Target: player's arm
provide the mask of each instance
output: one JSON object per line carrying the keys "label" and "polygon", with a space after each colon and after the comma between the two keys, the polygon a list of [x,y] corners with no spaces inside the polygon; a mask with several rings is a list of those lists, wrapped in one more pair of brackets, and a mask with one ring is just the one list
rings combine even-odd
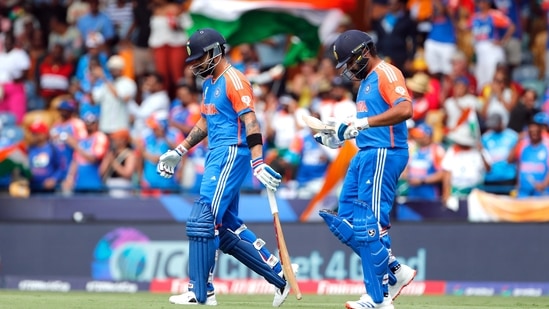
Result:
{"label": "player's arm", "polygon": [[181,160],[182,156],[189,152],[187,151],[199,143],[207,137],[207,123],[205,118],[201,117],[189,133],[189,135],[175,148],[163,154],[158,160],[157,171],[161,176],[166,178],[170,178],[174,175],[175,169]]}
{"label": "player's arm", "polygon": [[199,143],[206,138],[208,134],[207,131],[207,123],[205,118],[201,117],[190,131],[186,138],[175,148],[177,149],[182,147],[187,151]]}
{"label": "player's arm", "polygon": [[240,120],[244,123],[246,131],[247,141],[249,149],[250,149],[251,155],[253,159],[258,158],[262,158],[263,156],[262,137],[260,127],[256,117],[255,113],[250,111],[250,112],[245,113],[240,116]]}
{"label": "player's arm", "polygon": [[369,127],[389,126],[397,124],[407,120],[412,117],[413,112],[412,103],[406,99],[405,99],[387,110],[383,113],[369,117],[368,116],[368,121]]}

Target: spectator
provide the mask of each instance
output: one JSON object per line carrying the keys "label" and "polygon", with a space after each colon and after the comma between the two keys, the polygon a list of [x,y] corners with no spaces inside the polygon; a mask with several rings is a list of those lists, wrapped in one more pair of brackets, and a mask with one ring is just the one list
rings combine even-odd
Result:
{"label": "spectator", "polygon": [[277,65],[282,64],[286,55],[286,50],[288,38],[288,34],[277,34],[255,44],[254,46],[259,64],[259,68],[261,72],[268,70]]}
{"label": "spectator", "polygon": [[180,130],[186,138],[192,128],[201,117],[200,105],[197,101],[197,90],[192,86],[183,82],[178,84],[176,93],[176,97],[173,101],[170,111],[169,122],[170,126],[174,127]]}
{"label": "spectator", "polygon": [[151,32],[148,43],[153,53],[154,61],[156,70],[163,78],[164,88],[170,93],[174,92],[175,84],[182,76],[187,54],[185,48],[188,38],[185,31],[192,25],[192,21],[187,13],[183,11],[183,6],[167,0],[152,0],[153,8],[152,16],[150,19],[150,26]]}
{"label": "spectator", "polygon": [[71,192],[71,191],[83,193],[88,192],[95,192],[102,191],[104,187],[99,168],[101,161],[106,154],[109,147],[109,141],[107,136],[98,130],[98,119],[96,115],[92,113],[87,113],[83,119],[86,125],[87,133],[88,134],[86,138],[79,140],[71,136],[67,137],[66,142],[74,151],[74,158],[71,163],[67,176],[62,186],[64,192]]}
{"label": "spectator", "polygon": [[[62,100],[57,107],[61,119],[52,126],[50,134],[52,140],[57,149],[61,154],[66,164],[67,169],[70,165],[73,158],[74,150],[71,145],[67,143],[68,136],[70,136],[77,140],[85,139],[88,135],[85,123],[79,118],[75,117],[76,103],[71,100]],[[66,175],[67,170],[64,170],[63,179]]]}
{"label": "spectator", "polygon": [[480,114],[482,120],[486,120],[491,116],[495,114],[501,115],[503,119],[503,123],[504,127],[507,127],[509,120],[511,110],[516,106],[518,99],[518,93],[509,86],[508,79],[511,78],[502,71],[497,71],[494,76],[492,83],[483,89],[482,94],[483,105]]}
{"label": "spectator", "polygon": [[107,4],[104,11],[106,16],[108,16],[114,27],[117,40],[125,39],[128,35],[130,28],[133,23],[133,6],[132,1],[126,0],[110,0]]}
{"label": "spectator", "polygon": [[[494,78],[494,74],[498,63],[505,63],[505,53],[503,47],[507,44],[515,29],[515,26],[509,18],[499,11],[491,8],[491,0],[478,0],[477,5],[478,11],[471,16],[470,24],[473,33],[476,61],[475,74],[478,84],[476,89],[480,91],[484,85],[488,83]],[[500,30],[506,30],[504,34],[501,34]]]}
{"label": "spectator", "polygon": [[458,50],[452,55],[451,62],[452,68],[451,73],[447,76],[443,76],[441,84],[441,94],[440,98],[442,103],[449,97],[453,96],[452,90],[455,83],[458,78],[465,77],[468,83],[468,93],[476,95],[478,93],[477,88],[477,83],[476,79],[474,75],[470,73],[469,68],[469,62],[465,54],[462,51]]}
{"label": "spectator", "polygon": [[485,187],[484,190],[488,192],[502,194],[509,194],[516,183],[517,172],[516,165],[508,162],[509,155],[514,150],[518,140],[518,134],[511,129],[505,127],[503,123],[503,117],[499,114],[493,114],[486,122],[487,131],[482,136],[482,141],[483,147],[490,156],[492,161],[491,170],[486,173],[484,183]]}
{"label": "spectator", "polygon": [[182,135],[178,130],[168,126],[168,114],[164,111],[158,111],[153,113],[147,119],[146,123],[149,130],[145,131],[138,143],[138,153],[142,159],[142,163],[140,167],[140,183],[144,193],[153,195],[172,190],[178,189],[178,179],[172,178],[168,179],[158,175],[156,167],[159,157],[165,152],[176,147],[183,139]]}
{"label": "spectator", "polygon": [[427,113],[429,109],[429,103],[425,95],[429,89],[430,78],[427,74],[423,73],[415,73],[412,78],[406,79],[406,85],[410,92],[411,92],[411,96],[413,105],[413,114],[412,119],[416,125],[424,122]]}
{"label": "spectator", "polygon": [[454,12],[447,6],[443,0],[433,0],[433,14],[431,18],[432,30],[430,31],[424,44],[425,54],[425,60],[429,69],[429,73],[440,78],[444,75],[450,75],[452,72],[452,57],[455,53],[457,49],[456,42],[456,35],[454,26],[455,20]]}
{"label": "spectator", "polygon": [[[521,64],[522,58],[522,33],[523,21],[521,17],[525,1],[507,0],[494,0],[493,2],[496,8],[506,16],[507,16],[514,26],[514,30],[511,35],[506,44],[503,45],[505,53],[506,62],[510,68],[510,73],[512,73],[513,69]],[[507,29],[500,29],[500,35],[504,38]]]}
{"label": "spectator", "polygon": [[46,58],[40,65],[39,69],[40,83],[39,82],[40,95],[45,99],[45,103],[49,108],[52,99],[60,95],[68,93],[70,81],[70,77],[73,75],[74,67],[71,62],[66,61],[64,53],[63,46],[59,44],[55,44]]}
{"label": "spectator", "polygon": [[66,163],[64,157],[49,139],[49,129],[45,122],[37,121],[29,125],[29,130],[32,135],[28,149],[28,155],[31,173],[30,188],[32,193],[47,192],[54,192],[62,180],[66,169]]}
{"label": "spectator", "polygon": [[157,73],[150,73],[144,80],[141,86],[142,103],[138,105],[134,102],[130,102],[130,119],[133,119],[132,136],[135,138],[141,138],[147,128],[146,122],[147,118],[154,113],[160,111],[169,112],[170,100],[168,94],[164,87],[163,77]]}
{"label": "spectator", "polygon": [[480,103],[476,96],[468,93],[469,81],[466,77],[460,77],[455,80],[455,84],[453,86],[453,95],[444,102],[445,118],[445,126],[447,130],[451,130],[455,129],[460,119],[464,117],[465,114],[471,111],[476,113],[481,108]]}
{"label": "spectator", "polygon": [[8,31],[4,38],[4,50],[0,54],[0,87],[3,91],[0,94],[0,111],[7,111],[13,113],[16,117],[18,123],[20,123],[26,111],[26,95],[24,85],[24,81],[27,75],[27,71],[30,67],[30,59],[27,53],[15,45],[15,39],[12,33]]}
{"label": "spectator", "polygon": [[121,129],[110,134],[110,143],[111,147],[101,162],[99,169],[102,178],[108,190],[111,197],[119,198],[131,195],[132,183],[132,179],[134,174],[137,169],[137,156],[133,149],[130,148],[130,133],[128,129]]}
{"label": "spectator", "polygon": [[127,77],[121,75],[125,65],[124,59],[117,55],[112,55],[106,64],[113,78],[112,81],[107,78],[103,70],[98,66],[94,72],[98,79],[102,80],[101,86],[94,88],[92,92],[92,96],[94,103],[100,106],[99,130],[107,134],[124,129],[130,129],[129,102],[134,102],[137,91],[137,87],[134,81]]}
{"label": "spectator", "polygon": [[447,151],[443,158],[441,165],[443,171],[443,182],[442,199],[448,208],[457,210],[459,198],[465,198],[474,189],[483,184],[485,172],[490,170],[491,160],[486,151],[482,148],[482,144],[475,138],[474,134],[469,127],[469,123],[464,123],[447,136],[453,143]]}
{"label": "spectator", "polygon": [[66,61],[75,65],[83,50],[84,44],[82,36],[76,27],[68,25],[65,16],[59,15],[52,15],[50,18],[50,25],[51,31],[49,35],[48,42],[49,42],[48,49],[51,50],[58,44],[62,46],[64,50]]}
{"label": "spectator", "polygon": [[520,100],[511,111],[509,120],[508,127],[518,133],[522,133],[527,128],[528,124],[532,119],[534,115],[541,111],[536,107],[537,96],[537,92],[532,89],[525,89],[522,95]]}
{"label": "spectator", "polygon": [[414,57],[416,50],[416,39],[417,25],[411,18],[406,8],[406,0],[388,0],[388,11],[380,20],[374,21],[373,28],[377,36],[377,50],[380,56],[404,72],[405,76],[409,76],[411,63]]}
{"label": "spectator", "polygon": [[356,105],[352,98],[352,94],[350,90],[352,87],[352,83],[346,81],[344,77],[336,76],[331,81],[329,95],[332,100],[323,100],[319,107],[320,119],[324,121],[328,120],[330,118],[341,119],[345,119],[356,115]]}
{"label": "spectator", "polygon": [[518,164],[518,176],[517,197],[520,198],[536,196],[544,196],[548,194],[547,189],[549,182],[549,144],[543,141],[542,134],[545,126],[535,121],[531,121],[528,126],[528,142],[524,143],[519,147],[517,152]]}
{"label": "spectator", "polygon": [[100,33],[106,41],[109,46],[113,43],[116,35],[115,29],[111,21],[108,16],[99,10],[99,0],[88,0],[90,11],[86,14],[77,19],[76,26],[83,37],[88,37],[92,33]]}
{"label": "spectator", "polygon": [[147,0],[133,0],[133,23],[128,32],[127,39],[132,41],[133,43],[134,72],[137,77],[141,77],[146,73],[155,71],[153,58],[148,43],[151,30],[150,27],[150,21],[152,14],[151,2]]}
{"label": "spectator", "polygon": [[445,154],[444,148],[439,144],[433,143],[432,139],[433,131],[431,127],[426,124],[421,124],[410,130],[410,135],[417,145],[411,153],[407,169],[405,173],[409,186],[407,195],[409,199],[424,200],[439,200],[441,196],[440,188],[443,177],[443,171],[441,165],[442,160]]}

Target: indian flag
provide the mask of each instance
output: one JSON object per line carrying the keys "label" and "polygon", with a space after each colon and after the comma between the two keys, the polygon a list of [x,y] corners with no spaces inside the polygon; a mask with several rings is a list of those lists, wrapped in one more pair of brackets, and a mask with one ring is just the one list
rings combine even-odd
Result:
{"label": "indian flag", "polygon": [[30,178],[30,170],[29,166],[28,157],[23,142],[0,149],[0,177],[8,175],[12,175],[14,171],[19,170],[19,175],[26,178]]}
{"label": "indian flag", "polygon": [[193,0],[190,5],[189,10],[194,24],[189,29],[190,34],[201,28],[213,28],[220,32],[227,40],[228,44],[234,46],[244,43],[253,43],[261,41],[277,34],[287,34],[292,35],[292,44],[289,48],[284,65],[289,66],[299,61],[316,57],[320,48],[321,34],[318,29],[322,26],[324,33],[336,28],[344,13],[353,10],[355,5],[355,0],[274,0],[270,1],[252,0]]}

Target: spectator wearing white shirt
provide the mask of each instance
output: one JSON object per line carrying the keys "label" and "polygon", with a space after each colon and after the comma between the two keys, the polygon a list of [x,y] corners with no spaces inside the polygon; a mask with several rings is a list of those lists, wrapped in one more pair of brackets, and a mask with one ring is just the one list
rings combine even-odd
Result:
{"label": "spectator wearing white shirt", "polygon": [[466,123],[461,125],[447,136],[453,143],[447,151],[442,160],[441,165],[443,172],[443,188],[442,197],[448,208],[457,209],[458,205],[458,199],[466,197],[473,189],[478,187],[483,184],[485,173],[491,169],[491,160],[487,151],[483,149],[482,144],[475,136],[468,124]]}
{"label": "spectator wearing white shirt", "polygon": [[125,65],[123,58],[117,55],[112,55],[107,62],[107,67],[113,77],[112,81],[106,78],[103,70],[97,70],[99,76],[104,82],[99,86],[93,89],[92,93],[93,101],[100,106],[99,129],[104,133],[109,134],[124,129],[130,129],[130,117],[128,103],[134,101],[137,91],[137,86],[133,80],[122,75],[122,71]]}
{"label": "spectator wearing white shirt", "polygon": [[455,79],[453,89],[453,95],[445,100],[443,107],[445,112],[445,127],[450,130],[454,129],[462,115],[470,110],[477,112],[480,108],[480,101],[473,95],[468,92],[469,86],[469,81],[467,77],[463,76]]}
{"label": "spectator wearing white shirt", "polygon": [[147,129],[146,121],[149,116],[158,111],[162,111],[169,112],[170,103],[170,99],[167,92],[164,87],[164,83],[162,75],[155,73],[150,73],[145,78],[141,87],[142,101],[140,105],[135,102],[130,102],[130,115],[133,120],[132,135],[134,138],[142,136],[143,132]]}
{"label": "spectator wearing white shirt", "polygon": [[13,113],[16,117],[17,123],[21,123],[23,116],[27,110],[26,105],[26,96],[24,86],[24,82],[26,74],[30,67],[30,59],[27,53],[23,50],[15,46],[15,39],[13,33],[9,32],[4,36],[4,48],[0,55],[0,111],[7,111]]}

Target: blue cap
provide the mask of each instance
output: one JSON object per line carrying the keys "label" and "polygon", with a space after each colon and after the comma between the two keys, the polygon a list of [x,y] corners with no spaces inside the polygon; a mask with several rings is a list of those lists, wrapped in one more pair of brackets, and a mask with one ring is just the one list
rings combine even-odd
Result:
{"label": "blue cap", "polygon": [[470,82],[468,78],[465,76],[461,76],[457,77],[454,81],[454,84],[461,83],[466,84],[464,85],[469,86]]}
{"label": "blue cap", "polygon": [[424,123],[423,123],[411,129],[410,134],[412,137],[416,138],[420,138],[424,136],[428,136],[431,137],[433,133],[433,132],[432,128],[428,125]]}
{"label": "blue cap", "polygon": [[356,55],[361,54],[363,50],[368,44],[373,42],[372,38],[366,33],[358,30],[348,30],[339,35],[334,43],[333,48],[333,52],[335,59],[337,62],[336,69],[343,67],[349,60],[352,56]]}
{"label": "blue cap", "polygon": [[549,126],[549,116],[547,113],[543,112],[539,112],[535,114],[533,118],[533,122],[537,124]]}
{"label": "blue cap", "polygon": [[98,116],[95,114],[91,112],[88,112],[84,114],[82,118],[85,123],[88,124],[94,123],[98,121]]}
{"label": "blue cap", "polygon": [[58,110],[62,110],[73,111],[76,109],[76,105],[74,101],[70,100],[65,100],[61,101],[57,108]]}
{"label": "blue cap", "polygon": [[188,56],[185,63],[189,63],[202,57],[205,53],[214,48],[223,46],[226,42],[225,38],[217,31],[213,29],[209,28],[203,28],[205,29],[200,29],[193,33],[189,39],[186,45]]}

